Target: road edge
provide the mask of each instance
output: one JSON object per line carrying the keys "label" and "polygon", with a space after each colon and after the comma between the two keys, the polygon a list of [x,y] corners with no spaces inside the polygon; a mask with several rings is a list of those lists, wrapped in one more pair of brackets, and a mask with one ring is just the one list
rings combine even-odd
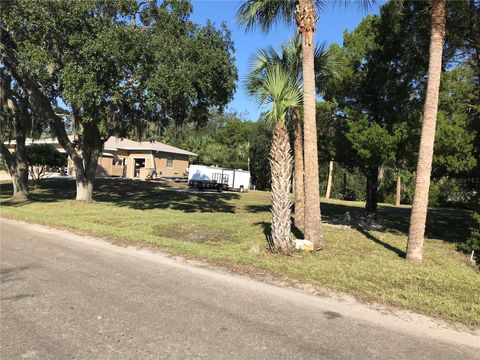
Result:
{"label": "road edge", "polygon": [[[121,246],[112,243],[104,239],[87,235],[82,235],[48,226],[7,218],[0,215],[0,230],[3,223],[25,227],[43,234],[55,234],[59,242],[63,239],[70,240],[91,248],[106,250],[126,256],[135,256],[153,262],[188,271],[222,281],[227,281],[247,289],[264,292],[288,300],[297,302],[305,307],[318,308],[329,311],[339,313],[343,316],[357,319],[395,331],[408,334],[467,346],[480,349],[480,330],[466,331],[456,329],[449,324],[427,316],[404,310],[392,310],[384,311],[371,305],[358,302],[354,298],[308,294],[300,289],[264,282],[246,275],[234,273],[222,268],[206,264],[197,260],[190,260],[177,256],[173,256],[160,250],[153,251],[147,248],[139,248],[131,245]],[[62,239],[57,236],[61,235]]]}

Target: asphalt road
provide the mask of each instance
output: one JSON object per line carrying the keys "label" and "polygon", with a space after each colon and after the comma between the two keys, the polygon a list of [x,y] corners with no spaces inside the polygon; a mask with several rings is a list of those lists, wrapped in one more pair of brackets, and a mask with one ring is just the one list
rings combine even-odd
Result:
{"label": "asphalt road", "polygon": [[158,254],[115,246],[98,240],[0,219],[1,249],[1,359],[302,359],[479,359],[480,337],[444,329],[435,329],[415,322],[409,323],[390,315],[382,315],[359,305],[345,304],[254,281],[246,278],[196,266]]}

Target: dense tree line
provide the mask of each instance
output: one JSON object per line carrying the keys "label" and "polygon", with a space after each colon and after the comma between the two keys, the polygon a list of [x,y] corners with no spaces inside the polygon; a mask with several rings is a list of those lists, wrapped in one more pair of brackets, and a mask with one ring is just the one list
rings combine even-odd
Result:
{"label": "dense tree line", "polygon": [[212,110],[207,115],[206,119],[200,124],[196,122],[188,122],[179,127],[173,124],[164,128],[162,134],[156,136],[157,140],[183,148],[187,149],[199,155],[191,158],[191,162],[198,164],[210,165],[231,168],[248,170],[250,165],[250,150],[251,146],[250,139],[252,138],[256,123],[242,119],[237,113],[224,113]]}

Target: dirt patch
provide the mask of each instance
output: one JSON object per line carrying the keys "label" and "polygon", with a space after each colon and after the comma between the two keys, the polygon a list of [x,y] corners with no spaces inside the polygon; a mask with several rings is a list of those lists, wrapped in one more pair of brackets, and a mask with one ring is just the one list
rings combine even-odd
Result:
{"label": "dirt patch", "polygon": [[171,224],[173,225],[156,226],[154,230],[155,234],[156,235],[182,241],[200,243],[230,241],[234,240],[233,236],[227,232],[202,225],[184,224]]}
{"label": "dirt patch", "polygon": [[92,222],[100,225],[109,226],[113,226],[119,228],[127,228],[131,227],[131,225],[127,223],[120,221],[117,219],[102,218],[99,218],[92,220]]}

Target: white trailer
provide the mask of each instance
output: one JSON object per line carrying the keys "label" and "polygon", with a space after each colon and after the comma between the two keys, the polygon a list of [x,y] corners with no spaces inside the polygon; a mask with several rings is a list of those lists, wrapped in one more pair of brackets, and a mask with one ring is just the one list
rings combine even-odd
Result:
{"label": "white trailer", "polygon": [[188,175],[188,183],[190,187],[202,189],[216,189],[217,191],[230,190],[237,190],[241,192],[248,191],[250,184],[250,172],[248,171],[238,169],[231,169],[211,166],[199,165],[190,165]]}

